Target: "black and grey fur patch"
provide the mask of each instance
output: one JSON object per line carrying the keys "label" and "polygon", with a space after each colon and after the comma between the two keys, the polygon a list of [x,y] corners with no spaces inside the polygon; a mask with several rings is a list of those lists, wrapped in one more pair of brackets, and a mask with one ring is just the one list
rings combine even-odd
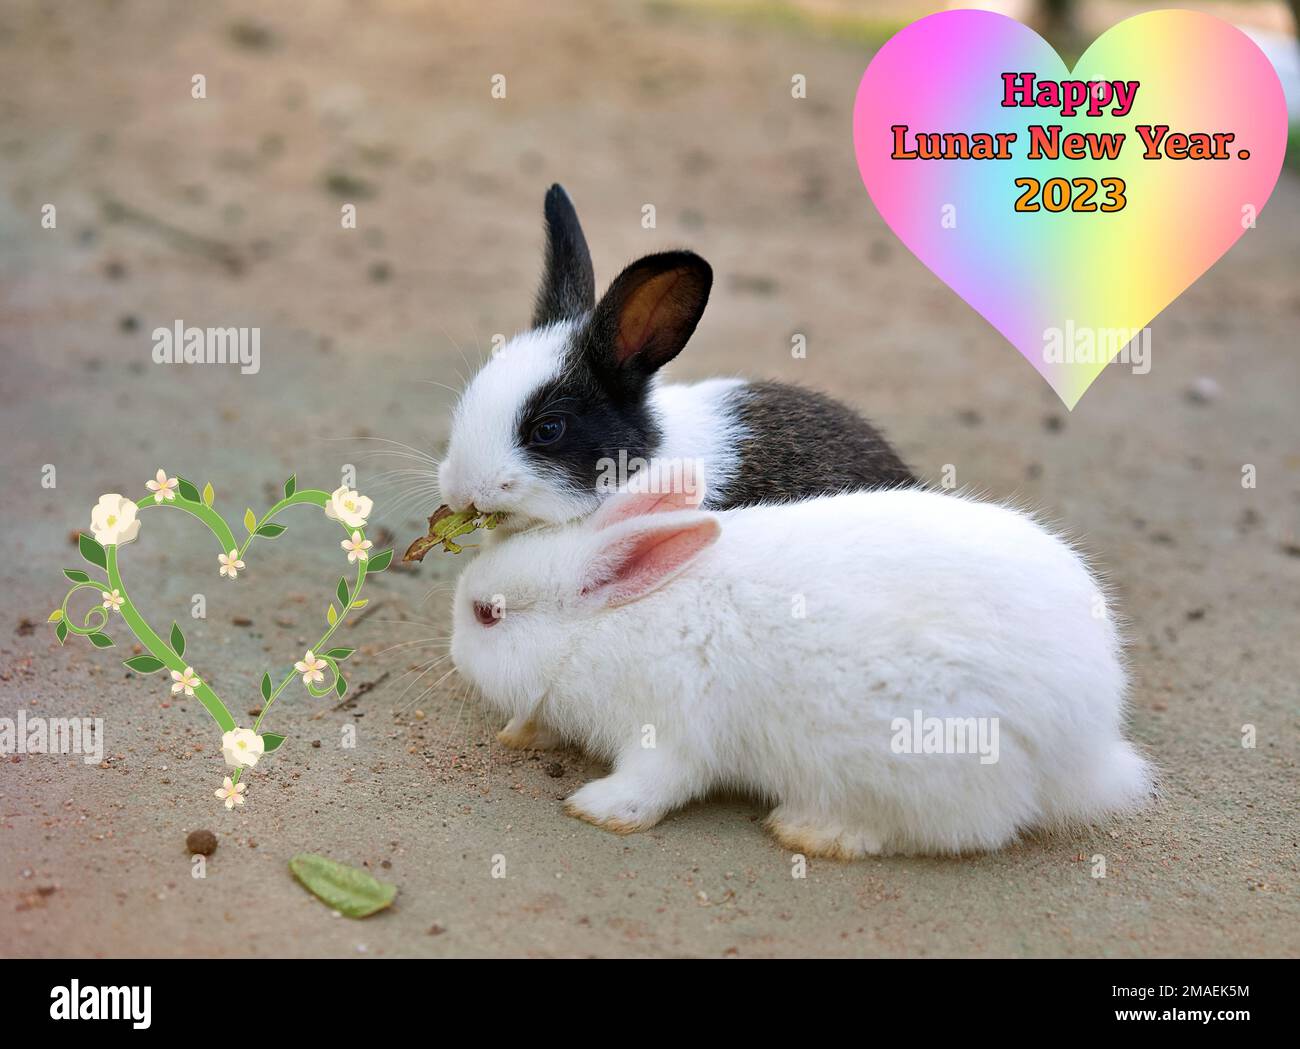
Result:
{"label": "black and grey fur patch", "polygon": [[554,183],[546,195],[544,209],[547,231],[546,257],[544,275],[536,297],[532,323],[534,328],[579,316],[595,306],[595,289],[594,270],[588,246],[572,201],[562,186]]}
{"label": "black and grey fur patch", "polygon": [[746,433],[739,446],[740,462],[732,480],[722,492],[710,495],[709,505],[721,509],[771,502],[788,502],[848,491],[914,485],[920,483],[877,429],[848,406],[818,392],[798,386],[771,381],[750,383],[737,389],[726,404]]}
{"label": "black and grey fur patch", "polygon": [[[559,377],[538,388],[525,402],[517,418],[516,440],[525,455],[542,468],[558,475],[576,489],[594,493],[602,473],[601,459],[618,463],[620,451],[630,458],[651,458],[660,444],[662,435],[656,418],[646,401],[649,378],[625,376],[614,382],[609,375],[596,373],[592,355],[584,350],[589,330],[584,324],[576,332]],[[541,419],[554,415],[563,416],[566,426],[564,436],[550,445],[530,445],[530,433]]]}

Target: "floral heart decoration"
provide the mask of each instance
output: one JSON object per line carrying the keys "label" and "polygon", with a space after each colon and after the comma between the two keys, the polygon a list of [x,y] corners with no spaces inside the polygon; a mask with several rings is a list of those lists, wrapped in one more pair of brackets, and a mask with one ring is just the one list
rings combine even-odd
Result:
{"label": "floral heart decoration", "polygon": [[[355,651],[345,647],[326,647],[350,611],[368,603],[360,595],[366,578],[389,567],[394,551],[372,552],[363,530],[372,508],[371,500],[344,486],[333,491],[297,490],[295,475],[284,482],[284,497],[259,518],[248,508],[242,520],[248,535],[238,544],[231,528],[213,507],[214,491],[209,482],[201,493],[193,483],[160,470],[146,485],[149,493],[137,503],[117,493],[103,494],[91,513],[91,535],[79,535],[79,550],[85,561],[106,574],[106,580],[93,579],[85,570],[65,569],[64,574],[74,585],[49,618],[61,645],[70,633],[86,637],[99,649],[115,645],[104,631],[115,612],[148,652],[123,661],[125,666],[140,675],[171,671],[171,693],[197,697],[222,731],[222,754],[233,771],[214,794],[230,809],[245,802],[246,784],[239,781],[243,771],[285,743],[285,736],[260,730],[267,713],[285,688],[298,676],[313,697],[345,693],[348,685],[338,665]],[[319,640],[276,685],[268,671],[261,678],[262,707],[252,728],[239,727],[225,704],[185,658],[185,637],[174,621],[167,642],[147,623],[130,598],[122,579],[118,558],[119,548],[137,539],[141,525],[138,513],[153,506],[180,509],[204,522],[220,544],[218,575],[233,582],[246,567],[243,559],[254,539],[274,540],[286,530],[273,519],[287,507],[313,505],[340,524],[347,536],[340,544],[357,573],[351,585],[341,576],[325,617],[327,628]],[[87,611],[80,627],[69,617],[68,604],[74,593],[93,589],[100,603]],[[332,680],[324,685],[327,670]]]}

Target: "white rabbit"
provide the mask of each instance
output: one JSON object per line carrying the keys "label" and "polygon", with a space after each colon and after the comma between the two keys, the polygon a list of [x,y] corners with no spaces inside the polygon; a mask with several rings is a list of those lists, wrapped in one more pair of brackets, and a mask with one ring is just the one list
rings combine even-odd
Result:
{"label": "white rabbit", "polygon": [[[454,607],[453,660],[496,712],[523,721],[539,715],[548,727],[613,763],[613,774],[583,786],[567,802],[568,813],[618,833],[648,829],[670,811],[717,788],[739,789],[774,803],[767,825],[784,845],[804,854],[849,858],[878,853],[946,853],[999,848],[1025,829],[1091,821],[1141,805],[1152,787],[1148,762],[1121,736],[1126,685],[1118,635],[1100,588],[1076,552],[1021,512],[949,494],[901,488],[716,512],[692,509],[697,496],[617,494],[581,524],[523,533],[482,552],[460,576]],[[980,739],[981,753],[931,753],[909,730],[916,724],[954,726],[948,750]]]}

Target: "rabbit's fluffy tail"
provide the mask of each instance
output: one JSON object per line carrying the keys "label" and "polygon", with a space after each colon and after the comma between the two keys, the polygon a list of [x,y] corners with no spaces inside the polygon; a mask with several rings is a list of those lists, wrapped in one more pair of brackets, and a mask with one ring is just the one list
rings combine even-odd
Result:
{"label": "rabbit's fluffy tail", "polygon": [[1131,812],[1142,807],[1150,800],[1154,787],[1153,767],[1129,742],[1118,740],[1106,746],[1096,758],[1087,764],[1080,774],[1057,795],[1057,804],[1049,806],[1048,821],[1071,824],[1090,823],[1113,814]]}

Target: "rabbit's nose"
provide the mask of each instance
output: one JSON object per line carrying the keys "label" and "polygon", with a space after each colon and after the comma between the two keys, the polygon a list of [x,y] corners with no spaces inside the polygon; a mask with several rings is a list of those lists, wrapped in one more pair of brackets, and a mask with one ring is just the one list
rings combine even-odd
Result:
{"label": "rabbit's nose", "polygon": [[479,488],[463,481],[459,473],[444,462],[439,474],[439,490],[443,502],[457,512],[467,510],[476,503],[476,498],[479,494]]}

